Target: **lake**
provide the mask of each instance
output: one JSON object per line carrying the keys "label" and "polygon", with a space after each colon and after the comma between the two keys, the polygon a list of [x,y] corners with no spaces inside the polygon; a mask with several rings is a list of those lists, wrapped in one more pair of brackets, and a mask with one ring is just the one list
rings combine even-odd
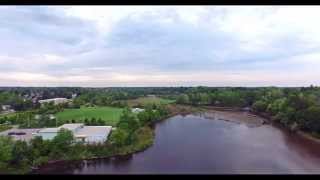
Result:
{"label": "lake", "polygon": [[[199,114],[192,114],[184,116],[178,115],[156,124],[155,129],[156,136],[153,146],[142,152],[126,157],[97,160],[83,161],[76,163],[66,163],[46,166],[36,173],[65,174],[231,174],[248,173],[252,174],[267,173],[279,174],[296,173],[320,173],[320,147],[319,143],[314,142],[281,128],[271,125],[263,125],[260,123],[252,123],[256,117],[256,122],[261,120],[257,117],[248,116],[249,114],[240,112],[236,113],[220,112],[216,111]],[[251,121],[243,121],[247,119],[251,119]]]}

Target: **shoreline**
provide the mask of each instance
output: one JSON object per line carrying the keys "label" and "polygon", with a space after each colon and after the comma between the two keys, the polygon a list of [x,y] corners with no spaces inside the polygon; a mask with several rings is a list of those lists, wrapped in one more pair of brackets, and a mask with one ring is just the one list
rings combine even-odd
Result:
{"label": "shoreline", "polygon": [[[273,122],[268,114],[264,113],[257,113],[250,111],[245,111],[240,108],[234,107],[229,107],[211,106],[203,106],[203,108],[210,110],[222,111],[231,112],[248,112],[248,115],[251,116],[262,118],[265,120],[261,125],[268,124],[274,124],[279,126],[289,131],[297,134],[302,137],[306,139],[320,144],[320,138],[314,136],[310,133],[300,130],[293,131],[288,128],[283,126],[281,123],[277,122]],[[235,121],[226,120],[225,121],[229,122],[233,122]],[[223,119],[218,119],[221,120],[225,120]]]}
{"label": "shoreline", "polygon": [[[36,171],[42,168],[46,168],[48,166],[56,165],[60,163],[77,162],[104,159],[120,158],[122,157],[131,156],[137,153],[143,152],[153,145],[153,143],[155,135],[154,128],[152,127],[158,123],[171,118],[177,115],[184,115],[191,114],[196,112],[200,112],[204,110],[213,110],[223,112],[247,112],[248,114],[247,115],[255,118],[257,117],[265,120],[260,123],[260,125],[271,124],[272,120],[267,116],[262,114],[254,113],[250,111],[246,111],[241,109],[242,108],[228,107],[206,106],[202,106],[180,105],[170,105],[169,108],[171,113],[167,116],[155,122],[149,123],[142,127],[140,128],[147,127],[145,126],[151,127],[153,135],[152,140],[152,142],[145,147],[141,149],[137,150],[133,150],[132,152],[128,152],[123,154],[120,153],[112,155],[106,156],[95,157],[73,160],[61,160],[49,162],[42,165],[38,167],[32,167],[33,169],[26,174],[40,174],[35,172]],[[320,144],[320,139],[313,136],[309,133],[307,133],[299,130],[294,132],[307,139]],[[233,123],[248,123],[246,122],[242,122],[242,120],[238,121],[234,121],[225,119],[217,119]]]}

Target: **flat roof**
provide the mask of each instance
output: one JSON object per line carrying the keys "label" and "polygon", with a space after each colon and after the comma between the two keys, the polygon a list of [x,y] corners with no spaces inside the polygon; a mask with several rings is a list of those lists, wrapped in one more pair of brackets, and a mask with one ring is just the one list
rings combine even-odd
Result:
{"label": "flat roof", "polygon": [[66,98],[53,98],[51,99],[47,99],[39,100],[39,102],[47,102],[51,101],[64,100],[70,100]]}
{"label": "flat roof", "polygon": [[76,138],[77,137],[94,136],[108,136],[111,131],[112,127],[113,126],[84,126],[84,127],[80,129],[80,130],[75,133]]}
{"label": "flat roof", "polygon": [[74,123],[72,124],[65,124],[61,126],[60,127],[60,128],[64,128],[69,130],[73,130],[79,127],[85,125],[82,123]]}
{"label": "flat roof", "polygon": [[42,129],[38,132],[41,133],[55,133],[59,131],[61,129],[59,128],[46,128]]}

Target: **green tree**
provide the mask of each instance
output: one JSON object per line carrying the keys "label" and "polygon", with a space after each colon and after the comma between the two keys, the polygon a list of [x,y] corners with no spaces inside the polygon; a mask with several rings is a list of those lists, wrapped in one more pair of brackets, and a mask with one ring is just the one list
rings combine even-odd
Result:
{"label": "green tree", "polygon": [[97,125],[101,126],[105,125],[105,121],[103,121],[100,117],[97,122]]}
{"label": "green tree", "polygon": [[5,168],[7,167],[9,162],[13,159],[13,153],[12,155],[14,144],[13,140],[9,137],[5,136],[0,136],[0,170],[1,168]]}
{"label": "green tree", "polygon": [[316,133],[320,134],[320,118],[319,120],[320,114],[320,107],[318,106],[312,106],[310,107],[304,111],[303,116],[300,121],[299,123],[305,131],[306,130]]}
{"label": "green tree", "polygon": [[118,127],[123,129],[129,131],[130,133],[137,129],[139,127],[139,123],[128,107],[124,109],[122,114],[118,123]]}
{"label": "green tree", "polygon": [[91,120],[90,124],[93,125],[97,125],[97,121],[96,118],[93,117]]}
{"label": "green tree", "polygon": [[69,130],[62,128],[54,138],[51,142],[51,146],[52,150],[51,152],[51,156],[55,158],[62,159],[67,158],[67,156],[66,156],[70,150],[71,146],[74,141],[74,137],[72,132]]}
{"label": "green tree", "polygon": [[90,125],[90,123],[87,117],[86,119],[85,117],[84,122],[85,125]]}
{"label": "green tree", "polygon": [[112,132],[110,140],[112,140],[110,141],[116,145],[116,146],[120,147],[125,145],[128,144],[128,139],[129,135],[128,132],[122,129],[119,128],[117,129],[113,132]]}
{"label": "green tree", "polygon": [[13,155],[12,161],[11,159],[12,164],[21,165],[19,164],[27,163],[28,159],[29,148],[26,142],[24,141],[18,141],[15,143],[14,144],[12,152],[12,157]]}
{"label": "green tree", "polygon": [[265,112],[267,108],[268,104],[265,102],[261,100],[259,100],[255,102],[252,107],[253,111],[258,112]]}
{"label": "green tree", "polygon": [[286,98],[279,98],[281,99],[277,99],[268,105],[266,111],[272,115],[273,116],[277,115],[279,112],[283,112],[285,107],[286,107],[286,102],[287,104]]}

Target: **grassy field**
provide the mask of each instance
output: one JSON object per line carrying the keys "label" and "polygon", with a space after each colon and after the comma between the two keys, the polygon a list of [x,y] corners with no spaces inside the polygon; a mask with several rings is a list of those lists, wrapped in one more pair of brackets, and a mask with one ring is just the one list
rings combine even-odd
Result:
{"label": "grassy field", "polygon": [[141,105],[144,106],[150,104],[169,104],[175,102],[174,100],[165,99],[157,97],[139,97],[141,98],[130,100],[128,100],[128,105],[132,107],[133,106],[137,106]]}
{"label": "grassy field", "polygon": [[90,119],[93,118],[99,119],[100,118],[106,122],[106,125],[110,125],[114,126],[119,120],[123,109],[119,108],[111,107],[82,107],[79,109],[66,109],[62,112],[57,113],[56,116],[58,120],[59,121],[74,120],[78,121],[82,121],[86,118]]}

